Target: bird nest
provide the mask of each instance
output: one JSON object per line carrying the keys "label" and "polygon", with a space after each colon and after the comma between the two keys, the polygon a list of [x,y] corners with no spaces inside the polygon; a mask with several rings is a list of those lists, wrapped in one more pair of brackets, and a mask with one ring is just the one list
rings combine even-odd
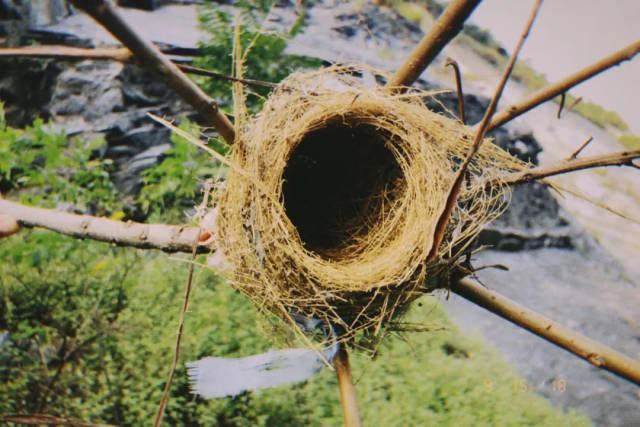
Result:
{"label": "bird nest", "polygon": [[238,129],[226,184],[215,198],[217,247],[230,269],[230,282],[261,308],[287,319],[293,313],[322,320],[334,326],[344,338],[360,330],[378,331],[402,306],[426,292],[447,286],[453,272],[460,272],[464,255],[483,226],[499,215],[506,206],[507,187],[499,180],[506,172],[522,166],[519,161],[487,140],[471,162],[466,180],[435,260],[427,262],[435,224],[456,172],[473,143],[473,129],[429,110],[422,101],[431,94],[417,91],[401,94],[382,87],[365,87],[350,69],[334,67],[315,72],[291,74],[271,95],[260,113]]}

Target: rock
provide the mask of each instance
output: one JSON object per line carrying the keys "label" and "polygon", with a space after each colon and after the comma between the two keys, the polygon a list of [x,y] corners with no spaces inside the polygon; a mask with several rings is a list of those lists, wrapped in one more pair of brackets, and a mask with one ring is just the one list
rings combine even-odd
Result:
{"label": "rock", "polygon": [[173,147],[169,143],[162,144],[151,147],[146,150],[139,153],[126,162],[122,168],[113,175],[114,183],[119,190],[126,194],[136,194],[140,189],[142,185],[142,178],[141,173],[148,168],[159,164],[167,151]]}
{"label": "rock", "polygon": [[21,12],[19,6],[12,0],[0,0],[0,20],[4,21],[5,20],[21,20]]}

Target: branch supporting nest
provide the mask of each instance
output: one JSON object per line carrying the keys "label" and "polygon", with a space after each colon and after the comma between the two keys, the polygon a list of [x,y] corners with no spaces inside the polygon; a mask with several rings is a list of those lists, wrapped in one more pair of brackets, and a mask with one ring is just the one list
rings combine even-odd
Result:
{"label": "branch supporting nest", "polygon": [[454,0],[446,9],[438,19],[431,30],[422,40],[409,55],[405,61],[392,78],[388,81],[387,86],[393,88],[397,88],[409,86],[413,84],[441,51],[462,29],[464,23],[478,5],[481,0]]}
{"label": "branch supporting nest", "polygon": [[333,362],[337,377],[340,390],[340,395],[343,411],[344,427],[359,427],[362,425],[361,421],[356,389],[353,380],[350,367],[347,349],[344,345],[340,345],[338,352]]}
{"label": "branch supporting nest", "polygon": [[[54,46],[36,47],[28,46],[30,47],[10,48],[0,48],[0,57],[19,58],[33,58],[48,59],[71,60],[111,60],[126,63],[133,62],[134,57],[130,50],[126,48],[81,48],[65,46]],[[188,74],[199,75],[217,79],[257,86],[272,88],[278,87],[277,83],[263,81],[251,79],[243,79],[197,67],[171,60],[179,69]]]}
{"label": "branch supporting nest", "polygon": [[216,101],[209,97],[174,64],[153,45],[139,36],[125,21],[117,12],[109,0],[70,0],[74,6],[86,12],[116,37],[125,46],[130,50],[141,64],[157,74],[187,102],[199,112],[204,118],[210,122],[227,143],[232,144],[235,137],[235,133],[233,125],[227,117],[219,109]]}
{"label": "branch supporting nest", "polygon": [[586,360],[595,366],[604,369],[620,376],[640,386],[640,362],[634,360],[603,345],[565,327],[542,315],[531,310],[497,293],[484,287],[469,279],[465,278],[451,285],[451,291],[488,310],[545,339]]}
{"label": "branch supporting nest", "polygon": [[[145,224],[133,222],[124,222],[87,215],[79,215],[48,209],[30,207],[4,199],[0,199],[0,214],[4,214],[26,227],[39,227],[72,237],[80,239],[91,239],[123,246],[130,246],[142,249],[158,249],[168,252],[190,252],[193,246],[193,241],[199,237],[199,228],[189,226],[176,226],[161,224]],[[200,251],[211,251],[206,247],[200,246]]]}

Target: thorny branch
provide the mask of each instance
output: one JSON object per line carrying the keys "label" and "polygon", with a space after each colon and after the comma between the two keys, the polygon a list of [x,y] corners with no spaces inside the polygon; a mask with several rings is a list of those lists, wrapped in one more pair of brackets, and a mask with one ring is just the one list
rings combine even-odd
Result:
{"label": "thorny branch", "polygon": [[73,5],[87,13],[116,37],[125,46],[129,49],[143,66],[160,75],[164,82],[177,92],[182,98],[192,106],[205,118],[210,122],[227,143],[232,144],[235,137],[234,126],[218,107],[216,101],[209,97],[174,64],[153,45],[139,36],[124,20],[108,0],[70,0]]}
{"label": "thorny branch", "polygon": [[488,310],[512,322],[586,360],[597,367],[607,370],[624,378],[640,386],[640,363],[597,342],[583,336],[503,296],[476,283],[467,277],[451,285],[451,291]]}
{"label": "thorny branch", "polygon": [[454,0],[446,9],[434,24],[433,28],[425,36],[409,55],[403,64],[389,81],[386,87],[395,88],[407,87],[413,84],[441,51],[461,30],[465,21],[482,0]]}
{"label": "thorny branch", "polygon": [[489,131],[498,127],[510,121],[546,101],[566,92],[571,88],[596,75],[604,71],[625,61],[630,60],[640,51],[640,39],[622,49],[600,60],[554,84],[535,93],[521,102],[510,106],[506,109],[497,113],[491,121],[488,128]]}

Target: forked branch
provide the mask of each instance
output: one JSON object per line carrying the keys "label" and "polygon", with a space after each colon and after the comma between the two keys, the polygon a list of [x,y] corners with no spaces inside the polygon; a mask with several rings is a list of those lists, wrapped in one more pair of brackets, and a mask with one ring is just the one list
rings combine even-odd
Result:
{"label": "forked branch", "polygon": [[465,278],[451,285],[451,291],[492,312],[586,360],[596,366],[618,375],[640,386],[640,362],[634,360],[605,346],[563,326],[546,317],[527,308],[499,294],[480,285],[469,279]]}
{"label": "forked branch", "polygon": [[389,81],[386,86],[393,88],[399,88],[411,86],[442,50],[461,30],[465,21],[482,0],[454,0],[436,21],[432,29],[425,36],[409,55],[403,64]]}
{"label": "forked branch", "polygon": [[639,40],[583,69],[550,86],[539,91],[522,101],[509,107],[505,110],[499,112],[494,116],[489,125],[489,131],[498,127],[534,108],[542,103],[568,91],[569,89],[602,72],[625,61],[630,60],[640,51],[640,40]]}
{"label": "forked branch", "polygon": [[209,97],[174,64],[151,43],[141,38],[125,21],[118,13],[109,0],[70,0],[74,6],[86,12],[116,37],[123,45],[129,49],[143,66],[160,75],[164,82],[177,92],[182,98],[199,112],[205,119],[211,123],[218,132],[229,144],[233,143],[235,136],[233,125],[230,121],[218,107],[216,101]]}
{"label": "forked branch", "polygon": [[[38,227],[43,228],[79,239],[91,239],[123,246],[130,246],[142,249],[158,249],[168,252],[190,252],[194,241],[198,237],[199,228],[182,225],[178,226],[162,224],[145,224],[128,221],[124,222],[87,215],[78,215],[55,210],[31,207],[0,198],[0,214],[4,214],[26,227]],[[201,246],[200,251],[209,251],[207,247]]]}

